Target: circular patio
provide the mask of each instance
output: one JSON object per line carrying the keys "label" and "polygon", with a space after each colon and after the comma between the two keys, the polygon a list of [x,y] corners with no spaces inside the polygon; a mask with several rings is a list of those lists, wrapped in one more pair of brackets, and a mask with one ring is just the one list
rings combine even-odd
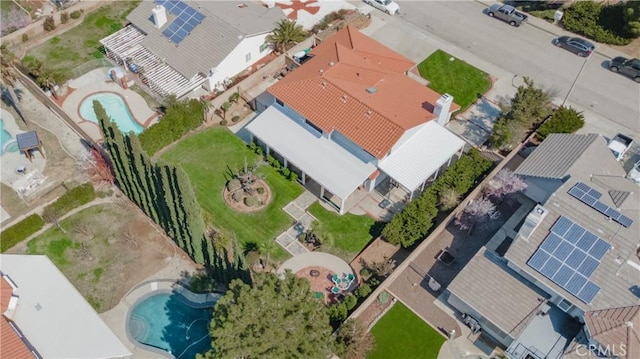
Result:
{"label": "circular patio", "polygon": [[354,271],[348,263],[336,256],[327,253],[319,252],[310,252],[292,257],[280,266],[277,273],[282,276],[286,270],[291,270],[297,277],[305,278],[310,282],[312,290],[316,293],[316,297],[320,298],[324,297],[326,303],[332,302],[338,296],[346,293],[356,288],[358,283],[358,279]]}

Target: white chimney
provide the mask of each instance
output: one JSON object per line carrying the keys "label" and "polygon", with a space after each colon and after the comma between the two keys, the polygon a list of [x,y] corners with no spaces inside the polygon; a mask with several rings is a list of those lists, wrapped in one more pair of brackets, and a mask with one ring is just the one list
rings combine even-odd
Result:
{"label": "white chimney", "polygon": [[439,124],[443,126],[449,122],[451,114],[450,111],[451,105],[453,102],[453,97],[447,93],[441,95],[441,98],[437,100],[434,109],[434,114],[437,116],[436,121]]}
{"label": "white chimney", "polygon": [[155,6],[152,10],[153,21],[156,28],[160,29],[167,21],[167,17],[166,12],[164,6],[160,5],[155,5]]}

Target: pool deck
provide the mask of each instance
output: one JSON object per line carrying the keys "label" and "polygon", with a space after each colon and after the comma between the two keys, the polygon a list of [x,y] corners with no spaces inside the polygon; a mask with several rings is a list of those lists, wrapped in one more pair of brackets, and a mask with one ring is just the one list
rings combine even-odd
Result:
{"label": "pool deck", "polygon": [[79,113],[79,106],[86,97],[96,93],[105,92],[116,93],[124,98],[129,108],[137,123],[146,129],[157,120],[158,113],[150,109],[144,98],[134,91],[129,89],[124,89],[110,80],[107,75],[107,68],[99,68],[69,82],[69,91],[72,91],[65,99],[61,107],[89,136],[96,141],[101,142],[102,138],[101,132],[98,125],[81,117]]}

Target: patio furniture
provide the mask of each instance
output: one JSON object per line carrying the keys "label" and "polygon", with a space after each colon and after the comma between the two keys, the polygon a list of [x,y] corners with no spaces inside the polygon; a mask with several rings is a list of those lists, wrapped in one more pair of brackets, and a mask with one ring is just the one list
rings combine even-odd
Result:
{"label": "patio furniture", "polygon": [[339,274],[334,274],[332,277],[332,279],[333,283],[337,285],[341,283],[341,280],[339,276],[337,275]]}
{"label": "patio furniture", "polygon": [[335,286],[331,288],[331,293],[336,294],[338,294],[340,292],[340,288],[336,286]]}
{"label": "patio furniture", "polygon": [[352,282],[355,278],[354,274],[350,273],[346,276],[346,280],[350,282]]}
{"label": "patio furniture", "polygon": [[324,299],[324,293],[322,292],[315,292],[314,297],[317,299]]}
{"label": "patio furniture", "polygon": [[383,209],[390,205],[390,201],[387,199],[383,199],[378,205],[379,207]]}

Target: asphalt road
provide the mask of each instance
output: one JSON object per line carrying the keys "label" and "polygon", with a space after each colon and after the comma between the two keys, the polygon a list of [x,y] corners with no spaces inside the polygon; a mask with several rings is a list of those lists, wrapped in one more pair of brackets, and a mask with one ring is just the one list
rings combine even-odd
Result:
{"label": "asphalt road", "polygon": [[[487,61],[516,75],[530,77],[537,83],[554,91],[559,102],[563,100],[568,93],[585,60],[565,50],[559,49],[552,45],[553,35],[532,26],[524,25],[518,28],[514,28],[499,20],[491,18],[484,14],[485,6],[474,1],[399,1],[400,9],[399,18],[410,23]],[[588,60],[567,101],[611,120],[622,130],[631,135],[640,135],[640,85],[627,77],[610,72],[607,67],[608,59],[600,54],[594,53]]]}

